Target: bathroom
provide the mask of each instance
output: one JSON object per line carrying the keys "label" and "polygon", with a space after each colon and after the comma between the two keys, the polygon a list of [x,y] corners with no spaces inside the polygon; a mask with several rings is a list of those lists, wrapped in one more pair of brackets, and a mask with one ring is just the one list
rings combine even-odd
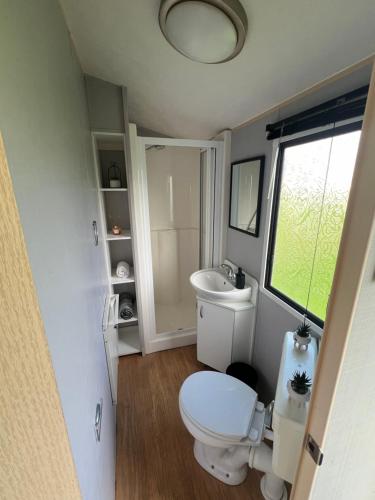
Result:
{"label": "bathroom", "polygon": [[[2,355],[4,397],[0,428],[14,439],[6,442],[2,498],[115,499],[303,499],[348,498],[360,470],[363,475],[358,498],[371,499],[371,453],[363,431],[355,432],[356,445],[339,437],[343,407],[350,427],[357,430],[359,416],[373,410],[360,385],[361,378],[372,373],[374,356],[370,330],[373,310],[371,217],[373,208],[371,192],[373,151],[375,11],[371,1],[364,0],[355,8],[345,0],[347,15],[337,23],[335,9],[320,2],[315,12],[290,0],[296,16],[250,1],[222,2],[243,7],[236,33],[241,47],[220,65],[186,56],[168,39],[167,2],[94,1],[40,0],[34,4],[23,2],[4,3],[0,8],[1,58],[4,70],[0,96],[3,221],[1,279]],[[280,17],[289,25],[283,48],[269,45],[271,27],[281,37]],[[282,426],[292,422],[278,411],[284,403],[302,418],[293,431]],[[304,395],[292,390],[295,372],[306,373]],[[358,405],[345,406],[342,398],[355,387]],[[303,34],[291,19],[300,15],[310,27]],[[335,466],[330,456],[339,450],[349,458]],[[210,9],[221,10],[207,1],[201,16],[209,24]],[[225,426],[246,425],[240,436]],[[181,2],[186,8],[199,9],[202,2]],[[246,424],[237,420],[246,405]],[[207,43],[202,58],[215,48]],[[299,361],[298,367],[290,361],[291,352]],[[323,16],[331,30],[319,25]],[[325,44],[333,49],[324,55]],[[373,424],[366,421],[367,434]]]}

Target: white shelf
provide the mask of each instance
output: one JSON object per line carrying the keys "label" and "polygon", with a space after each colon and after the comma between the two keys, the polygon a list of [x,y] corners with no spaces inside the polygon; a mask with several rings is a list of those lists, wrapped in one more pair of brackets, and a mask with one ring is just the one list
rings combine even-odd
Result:
{"label": "white shelf", "polygon": [[126,192],[129,190],[126,188],[100,188],[99,191],[104,192],[112,192],[110,191],[117,192]]}
{"label": "white shelf", "polygon": [[135,326],[131,326],[124,328],[118,328],[118,352],[119,356],[133,354],[141,352],[138,325],[133,325]]}
{"label": "white shelf", "polygon": [[130,319],[126,320],[122,319],[119,315],[117,322],[118,320],[118,325],[130,325],[138,322],[138,318],[136,310],[134,314],[134,316]]}
{"label": "white shelf", "polygon": [[111,283],[114,284],[130,283],[134,283],[135,281],[133,269],[131,269],[129,277],[125,278],[121,278],[116,275],[116,269],[112,269],[111,276]]}
{"label": "white shelf", "polygon": [[106,241],[126,240],[131,239],[131,235],[130,230],[126,229],[127,230],[122,230],[122,233],[118,235],[115,235],[111,233],[107,233]]}

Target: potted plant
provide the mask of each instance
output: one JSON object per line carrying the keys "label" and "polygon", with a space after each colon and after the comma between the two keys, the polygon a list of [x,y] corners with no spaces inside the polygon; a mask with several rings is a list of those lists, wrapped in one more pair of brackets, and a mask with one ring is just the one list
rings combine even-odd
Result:
{"label": "potted plant", "polygon": [[292,378],[288,381],[287,385],[289,396],[294,400],[300,404],[304,404],[306,402],[310,400],[311,392],[311,379],[306,372],[295,371]]}
{"label": "potted plant", "polygon": [[298,327],[294,333],[293,339],[294,337],[295,347],[299,350],[307,350],[308,346],[308,345],[311,341],[311,327],[310,325],[303,322]]}

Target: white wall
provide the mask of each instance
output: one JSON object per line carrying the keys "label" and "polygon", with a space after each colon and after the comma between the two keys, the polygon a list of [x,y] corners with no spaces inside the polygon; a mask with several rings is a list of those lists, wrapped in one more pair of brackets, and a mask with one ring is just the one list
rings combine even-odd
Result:
{"label": "white wall", "polygon": [[[102,244],[94,248],[91,227],[92,219],[98,220],[97,205],[83,78],[57,0],[19,0],[0,2],[0,57],[1,75],[0,98],[0,128],[3,134],[16,196],[58,386],[74,459],[83,496],[87,500],[114,499],[115,443],[115,430],[101,328],[102,307],[105,290],[103,253]],[[101,444],[95,441],[94,432],[95,406],[103,397],[104,409]]]}
{"label": "white wall", "polygon": [[[287,106],[280,109],[280,113],[275,112],[248,125],[232,132],[231,162],[266,154],[259,238],[255,238],[229,228],[227,235],[227,258],[242,267],[259,281],[261,276],[261,269],[264,258],[264,246],[266,234],[266,218],[267,200],[271,171],[272,141],[267,141],[265,128],[268,123],[272,123],[284,117],[289,116],[364,85],[368,84],[370,78],[371,66],[359,70],[352,74],[323,87],[318,91],[298,100]],[[260,377],[259,390],[262,399],[266,402],[274,398],[276,387],[282,347],[282,342],[285,331],[295,329],[299,323],[298,319],[270,298],[260,291],[257,315],[253,361],[253,365],[259,372]]]}

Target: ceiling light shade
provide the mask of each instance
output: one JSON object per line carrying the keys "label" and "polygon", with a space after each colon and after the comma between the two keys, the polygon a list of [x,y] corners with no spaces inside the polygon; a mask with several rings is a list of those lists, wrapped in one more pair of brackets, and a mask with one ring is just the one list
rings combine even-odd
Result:
{"label": "ceiling light shade", "polygon": [[187,0],[162,0],[159,12],[159,21],[160,27],[167,41],[178,51],[192,60],[203,63],[212,64],[225,62],[235,57],[241,50],[245,41],[247,30],[247,15],[238,0],[203,0],[199,1]]}

